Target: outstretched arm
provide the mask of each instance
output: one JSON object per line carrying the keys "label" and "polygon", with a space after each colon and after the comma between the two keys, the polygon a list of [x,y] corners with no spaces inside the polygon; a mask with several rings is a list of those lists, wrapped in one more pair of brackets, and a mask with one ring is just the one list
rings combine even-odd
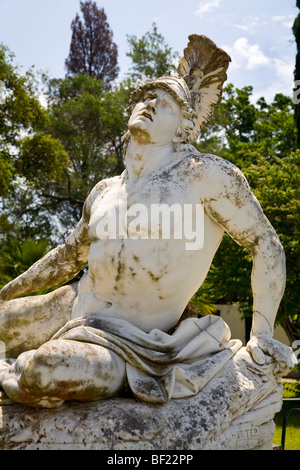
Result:
{"label": "outstretched arm", "polygon": [[218,179],[219,194],[215,197],[207,200],[206,209],[208,213],[236,242],[250,251],[253,258],[253,264],[251,281],[253,294],[253,318],[251,336],[247,348],[257,363],[264,364],[265,358],[263,352],[272,356],[277,360],[280,369],[285,368],[284,364],[289,363],[288,367],[293,366],[289,361],[290,352],[279,346],[281,344],[272,339],[274,328],[274,324],[279,305],[283,295],[285,286],[285,257],[283,248],[272,226],[265,216],[256,198],[252,193],[246,180],[241,171],[235,167],[228,164],[225,172],[217,171]]}
{"label": "outstretched arm", "polygon": [[88,259],[89,247],[88,226],[90,214],[90,201],[91,197],[89,196],[85,203],[81,219],[74,230],[67,239],[65,243],[55,248],[34,264],[25,272],[7,284],[0,292],[0,301],[5,301],[30,294],[50,288],[59,286],[74,278],[76,274],[86,266]]}

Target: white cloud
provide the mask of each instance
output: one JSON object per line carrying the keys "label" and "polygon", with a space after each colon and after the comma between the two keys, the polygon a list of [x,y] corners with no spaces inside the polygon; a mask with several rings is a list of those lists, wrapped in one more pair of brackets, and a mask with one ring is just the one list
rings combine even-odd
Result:
{"label": "white cloud", "polygon": [[273,57],[267,57],[261,48],[259,44],[250,44],[247,38],[242,37],[234,42],[233,47],[225,46],[220,46],[232,57],[232,62],[230,66],[231,71],[238,70],[238,74],[243,76],[243,71],[255,71],[256,76],[261,77],[263,73],[263,67],[266,68],[264,73],[269,77],[269,81],[265,87],[257,89],[253,93],[251,101],[255,102],[263,95],[268,102],[272,101],[276,93],[282,93],[288,96],[292,95],[294,75],[293,77],[294,65],[295,58],[289,56]]}
{"label": "white cloud", "polygon": [[220,6],[221,0],[206,0],[206,1],[199,3],[198,8],[194,13],[195,13],[195,15],[200,17],[200,18],[205,14]]}
{"label": "white cloud", "polygon": [[240,29],[248,32],[249,30],[250,32],[250,27],[248,25],[232,24],[232,26],[238,29]]}
{"label": "white cloud", "polygon": [[221,47],[227,51],[231,56],[232,60],[232,68],[238,68],[242,67],[248,70],[253,70],[257,68],[262,66],[266,66],[270,65],[271,61],[263,52],[258,44],[250,45],[248,39],[243,36],[235,41],[233,47],[225,46]]}
{"label": "white cloud", "polygon": [[271,102],[274,98],[277,93],[281,93],[287,96],[292,96],[294,84],[294,79],[293,75],[294,65],[288,57],[287,57],[282,59],[272,59],[272,69],[274,72],[272,81],[265,88],[255,91],[252,96],[252,101],[255,102],[262,96],[266,99],[267,102]]}
{"label": "white cloud", "polygon": [[294,74],[295,62],[294,58],[288,57],[281,58],[276,58],[272,59],[272,66],[273,64],[275,74],[274,85],[276,88],[276,93],[282,93],[291,96],[294,85]]}
{"label": "white cloud", "polygon": [[276,23],[280,23],[285,27],[291,29],[293,25],[295,17],[293,16],[295,15],[276,15],[271,17],[271,20]]}
{"label": "white cloud", "polygon": [[294,22],[294,18],[292,19],[288,20],[290,21],[283,22],[283,26],[284,26],[289,29],[292,29]]}
{"label": "white cloud", "polygon": [[271,17],[272,21],[275,21],[276,22],[284,20],[286,17],[286,15],[275,15],[277,16],[273,16]]}
{"label": "white cloud", "polygon": [[274,64],[275,68],[276,74],[284,79],[289,79],[288,77],[294,76],[293,75],[295,65],[295,61],[290,58],[291,57],[287,57],[282,59],[276,58],[272,60]]}
{"label": "white cloud", "polygon": [[254,34],[258,32],[269,24],[269,18],[263,14],[258,16],[252,14],[239,17],[238,13],[235,14],[231,13],[224,13],[220,16],[219,14],[220,20],[227,28],[234,28],[242,30],[248,33]]}

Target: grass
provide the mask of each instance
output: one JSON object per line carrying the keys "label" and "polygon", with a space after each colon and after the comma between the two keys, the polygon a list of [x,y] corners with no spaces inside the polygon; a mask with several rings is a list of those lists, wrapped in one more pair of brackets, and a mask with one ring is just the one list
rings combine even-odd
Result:
{"label": "grass", "polygon": [[[300,450],[300,411],[294,411],[289,414],[287,421],[286,430],[285,445],[285,450]],[[284,401],[283,404],[282,411],[276,414],[274,419],[275,423],[275,433],[273,443],[279,445],[281,444],[282,430],[283,413],[287,413],[290,409],[295,408],[300,408],[300,400],[298,401]],[[300,382],[283,382],[284,387],[284,391],[283,398],[300,398]]]}

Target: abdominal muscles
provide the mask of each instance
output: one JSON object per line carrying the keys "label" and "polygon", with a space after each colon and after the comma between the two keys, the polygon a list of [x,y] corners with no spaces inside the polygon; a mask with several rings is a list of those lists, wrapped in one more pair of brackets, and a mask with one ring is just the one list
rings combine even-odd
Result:
{"label": "abdominal muscles", "polygon": [[[212,260],[203,259],[204,251],[192,252],[186,251],[181,240],[96,240],[91,244],[89,260],[89,269],[80,282],[77,301],[74,306],[72,318],[96,314],[125,319],[145,331],[149,331],[154,328],[159,328],[166,331],[177,323],[187,303],[203,281]],[[204,269],[198,269],[201,264]]]}

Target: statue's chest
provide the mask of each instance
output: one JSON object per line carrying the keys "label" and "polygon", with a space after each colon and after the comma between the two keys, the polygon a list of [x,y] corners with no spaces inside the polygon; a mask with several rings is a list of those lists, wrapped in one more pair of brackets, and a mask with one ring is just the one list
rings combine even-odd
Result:
{"label": "statue's chest", "polygon": [[102,195],[97,198],[92,207],[91,217],[89,227],[91,239],[96,239],[145,238],[158,238],[161,233],[163,222],[166,230],[174,231],[174,226],[182,221],[183,212],[187,205],[193,206],[195,198],[191,189],[182,179],[173,177],[169,175],[163,175],[159,177],[141,179],[134,183],[130,183],[123,180],[117,182],[105,191]]}

